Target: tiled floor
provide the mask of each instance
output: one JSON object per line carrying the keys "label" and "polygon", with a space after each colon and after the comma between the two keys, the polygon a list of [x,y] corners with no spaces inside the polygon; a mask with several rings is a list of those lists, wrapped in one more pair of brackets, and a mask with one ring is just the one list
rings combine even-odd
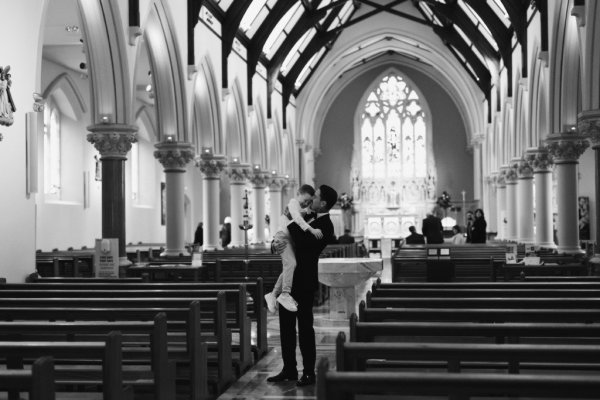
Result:
{"label": "tiled floor", "polygon": [[[283,365],[280,353],[280,344],[278,320],[277,315],[269,315],[268,328],[268,336],[270,351],[258,363],[227,390],[217,400],[273,400],[294,398],[299,399],[315,399],[315,386],[297,387],[294,382],[276,383],[278,384],[266,382],[266,378],[281,371]],[[348,336],[349,324],[331,321],[328,317],[329,308],[325,305],[314,309],[315,319],[315,328],[317,348],[317,361],[322,357],[327,357],[331,368],[335,368],[335,340],[339,332],[344,332]],[[390,281],[391,272],[390,261],[388,257],[384,262],[384,269],[381,277],[383,281]],[[298,348],[297,355],[298,365],[301,366],[301,356]]]}

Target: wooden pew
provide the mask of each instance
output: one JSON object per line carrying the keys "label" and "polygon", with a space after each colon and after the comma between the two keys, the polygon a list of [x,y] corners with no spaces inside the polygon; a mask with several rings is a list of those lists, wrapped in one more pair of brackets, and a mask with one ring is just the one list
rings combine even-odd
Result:
{"label": "wooden pew", "polygon": [[453,322],[377,321],[361,321],[353,314],[350,320],[350,341],[355,342],[392,341],[401,342],[449,342],[504,343],[552,343],[585,344],[600,344],[600,323],[571,323],[505,322],[501,323],[491,322]]}
{"label": "wooden pew", "polygon": [[143,304],[159,304],[166,306],[184,307],[196,299],[216,299],[219,293],[224,293],[227,304],[227,313],[218,318],[225,318],[227,327],[239,336],[239,344],[232,348],[239,353],[239,372],[241,373],[250,368],[253,363],[251,351],[251,322],[247,315],[247,306],[246,287],[243,283],[232,289],[177,290],[151,289],[136,290],[107,290],[37,290],[9,289],[10,283],[4,290],[0,290],[0,305],[17,307],[26,306],[35,306],[41,302],[45,304],[58,302],[57,306],[64,303],[90,304],[92,306],[97,303],[105,307],[111,305],[113,297],[118,304],[125,303],[125,306],[139,306],[135,300],[140,298]]}
{"label": "wooden pew", "polygon": [[589,323],[600,322],[600,308],[594,309],[573,309],[563,308],[559,309],[539,308],[479,308],[475,309],[471,308],[366,308],[364,300],[359,306],[359,320],[367,322],[376,321],[418,321],[423,322],[427,321],[486,322],[585,322]]}
{"label": "wooden pew", "polygon": [[589,267],[586,263],[580,262],[575,263],[562,264],[554,263],[546,263],[542,265],[502,264],[494,268],[494,272],[492,276],[492,280],[496,280],[498,276],[502,277],[505,281],[516,280],[520,280],[527,276],[587,276],[590,274]]}
{"label": "wooden pew", "polygon": [[379,288],[384,289],[435,289],[439,288],[450,289],[460,288],[471,289],[505,289],[509,290],[518,289],[600,289],[600,282],[548,282],[544,281],[540,282],[516,281],[512,282],[447,282],[443,283],[427,282],[401,282],[383,283],[378,278],[373,285],[373,291]]}
{"label": "wooden pew", "polygon": [[54,371],[54,367],[52,357],[41,357],[33,363],[31,370],[0,370],[0,392],[7,392],[11,393],[18,392],[25,392],[29,394],[29,400],[55,400]]}
{"label": "wooden pew", "polygon": [[597,399],[600,392],[600,377],[596,375],[592,376],[566,376],[557,374],[533,375],[524,375],[481,373],[466,373],[454,374],[430,372],[345,372],[329,371],[329,361],[323,357],[317,365],[317,377],[316,396],[318,400],[329,400],[346,399],[349,394],[359,395],[414,396],[458,396],[462,399],[468,399],[472,396],[499,396],[539,398],[588,399]]}
{"label": "wooden pew", "polygon": [[366,306],[373,308],[428,308],[483,309],[514,308],[557,309],[600,309],[600,298],[597,294],[596,297],[471,297],[467,298],[459,297],[377,297],[367,296]]}
{"label": "wooden pew", "polygon": [[[99,306],[93,307],[89,304],[82,305],[84,299],[77,299],[77,307],[67,303],[61,307],[57,303],[45,306],[27,307],[0,307],[0,318],[6,321],[20,320],[27,321],[152,321],[157,313],[165,313],[167,317],[170,343],[172,337],[171,332],[185,333],[184,337],[174,336],[175,344],[186,345],[191,366],[196,366],[196,372],[202,373],[200,369],[202,364],[200,343],[206,342],[209,350],[209,364],[215,365],[215,373],[208,376],[208,380],[214,388],[214,392],[219,393],[223,392],[234,380],[231,353],[231,331],[225,327],[225,318],[217,318],[212,332],[205,332],[201,327],[209,324],[210,320],[205,317],[206,311],[200,312],[201,305],[210,304],[211,299],[204,299],[194,300],[188,307],[174,308],[157,306],[152,308],[146,307],[125,307],[123,304],[103,307]],[[220,294],[217,300],[217,309],[209,313],[212,315],[225,315],[224,294]]]}
{"label": "wooden pew", "polygon": [[[0,352],[5,360],[6,367],[12,369],[23,369],[24,364],[30,359],[36,359],[42,356],[50,356],[54,358],[55,362],[54,384],[58,387],[63,388],[83,383],[89,385],[95,382],[102,387],[103,396],[105,400],[132,398],[132,393],[124,387],[123,373],[121,364],[122,360],[121,335],[117,332],[112,332],[107,335],[105,342],[39,341],[0,341]],[[69,366],[68,371],[64,368],[58,369],[59,360],[76,359],[76,364]],[[167,393],[164,386],[163,393],[155,391],[156,398],[165,400],[173,398],[174,391]],[[89,367],[100,363],[101,372],[100,379],[90,372]],[[174,378],[170,382],[166,380],[160,383],[169,383],[174,384]],[[73,369],[80,371],[73,377]],[[168,365],[166,358],[160,360]],[[87,367],[84,372],[81,367]],[[159,367],[159,371],[165,367]],[[164,352],[166,356],[166,346]]]}
{"label": "wooden pew", "polygon": [[338,371],[358,371],[406,368],[413,370],[430,369],[434,368],[457,373],[466,369],[489,370],[496,371],[505,369],[510,373],[518,373],[523,369],[561,372],[567,371],[591,371],[596,374],[600,369],[600,345],[514,344],[466,343],[362,342],[346,342],[345,334],[340,332],[336,340],[336,363]]}
{"label": "wooden pew", "polygon": [[137,278],[132,277],[126,278],[112,278],[82,277],[40,277],[32,279],[32,282],[37,283],[110,283],[114,284],[125,283],[139,283],[144,282],[142,278]]}
{"label": "wooden pew", "polygon": [[[157,294],[170,292],[176,297],[194,297],[190,292],[197,291],[201,292],[220,290],[240,292],[240,283],[193,283],[189,282],[167,283],[137,283],[131,284],[119,283],[117,287],[109,283],[98,283],[94,280],[88,283],[56,284],[37,281],[31,284],[16,284],[0,285],[0,292],[0,296],[11,296],[1,292],[7,290],[23,291],[37,297],[59,297],[61,293],[69,291],[82,292],[86,293],[108,291],[115,293],[122,293],[127,290],[133,293],[145,292]],[[249,296],[247,314],[256,324],[256,344],[251,347],[257,359],[268,353],[267,327],[267,319],[266,308],[262,300],[264,296],[263,282],[262,278],[258,278],[254,281],[247,281],[244,285]],[[245,296],[240,295],[237,301],[246,302]],[[240,315],[239,320],[243,321],[244,317]],[[48,293],[39,293],[43,291]]]}
{"label": "wooden pew", "polygon": [[[121,399],[124,394],[120,394],[123,381],[137,390],[152,391],[156,399],[172,399],[175,394],[175,361],[189,363],[196,373],[196,378],[189,391],[192,399],[204,399],[207,394],[206,371],[206,345],[198,344],[198,340],[190,339],[189,349],[168,348],[167,318],[163,312],[155,316],[153,321],[118,322],[96,321],[57,322],[41,321],[0,322],[0,342],[4,344],[2,354],[8,355],[4,347],[11,347],[13,342],[22,342],[19,347],[25,348],[19,355],[18,351],[14,356],[25,356],[26,352],[41,348],[51,351],[58,364],[73,358],[84,364],[94,364],[94,359],[105,364],[103,375],[104,379],[103,388],[105,398]],[[129,366],[147,364],[150,372],[129,373],[124,377],[120,367],[122,362]],[[63,386],[67,384],[63,367],[57,379]],[[93,342],[104,339],[106,345]],[[35,341],[35,346],[28,350],[27,346]],[[79,384],[70,378],[69,385]],[[90,385],[95,378],[86,378]],[[80,373],[76,373],[77,379],[81,380]],[[86,373],[91,368],[86,367]],[[103,381],[97,381],[98,386]],[[194,357],[188,355],[196,353]]]}
{"label": "wooden pew", "polygon": [[39,275],[47,277],[53,276],[57,277],[62,276],[77,277],[84,276],[93,277],[95,251],[87,249],[79,250],[75,250],[71,249],[62,251],[56,250],[49,252],[44,252],[40,250],[36,251],[36,269]]}

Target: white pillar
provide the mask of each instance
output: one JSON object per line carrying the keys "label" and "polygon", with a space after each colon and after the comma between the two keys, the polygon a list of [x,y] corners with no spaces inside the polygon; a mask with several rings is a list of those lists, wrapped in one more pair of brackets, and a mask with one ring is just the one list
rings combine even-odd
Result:
{"label": "white pillar", "polygon": [[231,241],[229,245],[231,247],[240,247],[245,245],[245,232],[238,227],[243,224],[243,208],[245,192],[245,188],[250,171],[250,165],[239,163],[239,159],[235,158],[230,163],[228,173],[230,184],[230,205],[231,227]]}
{"label": "white pillar", "polygon": [[473,159],[474,173],[473,198],[479,205],[481,208],[482,198],[482,185],[483,181],[482,168],[483,168],[482,161],[482,154],[481,147],[484,140],[484,135],[478,134],[480,135],[474,135],[471,141],[472,146],[473,150]]}
{"label": "white pillar", "polygon": [[517,240],[522,243],[534,244],[534,221],[533,198],[533,169],[528,160],[523,158],[519,163],[517,171],[518,176],[517,191],[517,221]]}
{"label": "white pillar", "polygon": [[166,248],[160,257],[177,257],[187,253],[185,246],[185,230],[184,189],[184,176],[186,165],[193,160],[194,155],[193,146],[188,143],[182,143],[173,141],[167,136],[168,140],[155,145],[156,149],[154,155],[164,167],[166,186]]}
{"label": "white pillar", "polygon": [[253,169],[251,177],[251,181],[253,186],[253,206],[252,221],[254,232],[254,243],[266,243],[265,230],[265,214],[266,216],[265,207],[265,190],[267,182],[267,173],[260,170],[260,166],[256,165]]}
{"label": "white pillar", "polygon": [[488,219],[488,231],[498,233],[498,216],[496,186],[497,173],[493,173],[486,179],[487,187],[487,202],[485,202],[485,214]]}
{"label": "white pillar", "polygon": [[203,174],[203,201],[202,205],[204,229],[203,250],[216,250],[219,245],[219,224],[220,202],[219,198],[220,186],[220,176],[226,167],[226,157],[214,155],[209,151],[203,151],[199,164],[200,170]]}
{"label": "white pillar", "polygon": [[517,226],[518,222],[517,217],[517,170],[519,159],[512,159],[506,170],[505,181],[506,179],[506,214],[507,226],[506,239],[512,241],[517,241]]}
{"label": "white pillar", "polygon": [[588,262],[596,265],[600,263],[600,110],[590,110],[582,112],[578,116],[578,128],[579,132],[589,138],[595,153],[595,220],[590,222],[592,231],[591,239],[595,239],[595,245],[594,254]]}
{"label": "white pillar", "polygon": [[553,158],[554,163],[556,167],[558,212],[557,227],[558,253],[564,253],[574,254],[583,252],[579,244],[578,213],[578,186],[577,171],[578,159],[589,145],[588,141],[581,135],[575,132],[565,132],[556,134],[549,135],[546,141],[548,145],[548,149]]}
{"label": "white pillar", "polygon": [[282,213],[283,209],[282,200],[282,188],[285,183],[285,179],[276,175],[276,172],[269,177],[269,181],[268,186],[269,186],[270,202],[270,209],[269,213],[270,217],[270,234],[272,238],[279,229],[280,225],[280,220]]}
{"label": "white pillar", "polygon": [[535,236],[535,245],[544,248],[556,248],[554,241],[553,229],[552,196],[552,159],[545,147],[527,150],[526,156],[530,164],[533,168],[533,173],[535,189],[535,225],[536,229]]}
{"label": "white pillar", "polygon": [[497,176],[497,199],[497,222],[498,234],[497,238],[501,240],[506,240],[507,231],[506,226],[506,189],[505,172],[506,166],[500,168],[500,170]]}

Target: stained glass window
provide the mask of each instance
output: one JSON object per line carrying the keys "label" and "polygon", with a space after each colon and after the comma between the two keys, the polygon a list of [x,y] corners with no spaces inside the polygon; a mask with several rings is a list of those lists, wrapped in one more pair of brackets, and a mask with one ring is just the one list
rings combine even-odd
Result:
{"label": "stained glass window", "polygon": [[426,139],[426,124],[427,118],[420,104],[418,95],[400,75],[388,75],[382,79],[379,85],[368,95],[361,117],[362,171],[363,178],[370,179],[398,180],[402,178],[423,178],[427,176]]}

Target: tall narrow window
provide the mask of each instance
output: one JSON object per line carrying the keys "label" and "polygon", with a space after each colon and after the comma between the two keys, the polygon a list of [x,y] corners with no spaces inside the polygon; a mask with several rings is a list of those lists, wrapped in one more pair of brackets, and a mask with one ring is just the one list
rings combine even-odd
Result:
{"label": "tall narrow window", "polygon": [[44,126],[44,176],[45,194],[55,198],[60,198],[61,178],[61,145],[60,122],[60,116],[58,110],[54,107],[47,107],[45,111]]}
{"label": "tall narrow window", "polygon": [[132,181],[131,179],[132,184],[131,193],[132,198],[135,202],[139,202],[140,196],[140,187],[139,183],[140,179],[139,156],[139,147],[138,143],[132,143],[131,152],[130,150],[131,160],[131,175]]}
{"label": "tall narrow window", "polygon": [[422,102],[416,90],[400,75],[392,73],[383,77],[371,92],[367,94],[363,110],[359,117],[360,134],[357,138],[361,141],[360,152],[360,172],[353,184],[353,192],[364,204],[378,205],[396,208],[409,203],[422,203],[429,198],[430,186],[435,181],[433,168],[429,165],[427,135],[430,118],[424,110]]}

